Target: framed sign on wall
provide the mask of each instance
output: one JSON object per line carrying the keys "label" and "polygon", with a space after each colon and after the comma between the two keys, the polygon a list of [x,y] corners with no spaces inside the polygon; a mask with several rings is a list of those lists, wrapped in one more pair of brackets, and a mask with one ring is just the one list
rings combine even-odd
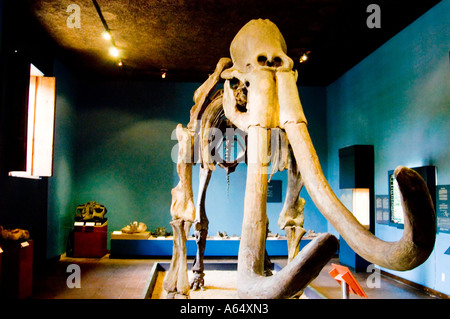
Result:
{"label": "framed sign on wall", "polygon": [[282,202],[282,181],[280,180],[272,180],[268,183],[267,194],[267,202]]}
{"label": "framed sign on wall", "polygon": [[437,224],[437,228],[439,232],[450,233],[450,215],[449,206],[450,202],[449,199],[450,185],[438,185],[436,192],[436,204]]}

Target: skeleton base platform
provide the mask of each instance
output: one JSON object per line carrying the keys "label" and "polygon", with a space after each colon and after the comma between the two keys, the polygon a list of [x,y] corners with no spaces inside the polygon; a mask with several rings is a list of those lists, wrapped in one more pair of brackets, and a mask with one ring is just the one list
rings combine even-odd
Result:
{"label": "skeleton base platform", "polygon": [[[236,279],[237,273],[237,263],[231,263],[227,262],[223,263],[211,262],[205,262],[205,280],[207,280],[207,284],[204,290],[190,291],[190,299],[237,299]],[[149,284],[145,299],[165,299],[166,293],[162,286],[162,282],[166,273],[170,267],[170,263],[160,263],[156,262],[153,267],[148,282]],[[307,286],[301,298],[304,299],[324,299],[327,298],[310,286]],[[274,262],[272,270],[275,273],[283,268]],[[192,264],[188,262],[189,276],[192,276],[191,268]]]}

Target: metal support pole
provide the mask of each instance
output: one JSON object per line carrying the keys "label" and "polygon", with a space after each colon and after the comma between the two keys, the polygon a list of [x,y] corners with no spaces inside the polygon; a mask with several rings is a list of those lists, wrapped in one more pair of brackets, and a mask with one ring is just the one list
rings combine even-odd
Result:
{"label": "metal support pole", "polygon": [[347,283],[343,280],[341,282],[342,295],[342,299],[349,299],[349,287]]}

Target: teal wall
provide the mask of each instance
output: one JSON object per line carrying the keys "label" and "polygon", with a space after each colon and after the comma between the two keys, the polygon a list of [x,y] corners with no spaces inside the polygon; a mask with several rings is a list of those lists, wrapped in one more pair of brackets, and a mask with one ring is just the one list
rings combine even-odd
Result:
{"label": "teal wall", "polygon": [[53,172],[53,176],[48,179],[48,194],[47,223],[48,227],[47,238],[47,260],[66,252],[66,242],[70,231],[73,227],[74,207],[74,164],[76,124],[76,103],[77,81],[58,59],[54,61],[54,75],[56,78],[56,85],[57,91],[56,95],[55,118],[54,145]]}
{"label": "teal wall", "polygon": [[[450,133],[449,129],[450,117],[450,75],[449,68],[450,32],[450,0],[445,0],[437,5],[333,83],[327,87],[328,168],[328,178],[333,189],[339,194],[339,165],[338,150],[343,147],[355,144],[372,144],[375,149],[375,193],[381,195],[388,195],[387,172],[399,165],[414,167],[434,164],[437,168],[437,185],[450,184],[449,160],[450,156]],[[389,271],[399,276],[445,293],[450,294],[450,255],[443,254],[450,245],[450,234],[438,233],[434,251],[425,264],[412,271],[402,272]],[[376,224],[376,235],[387,241],[395,241],[401,237],[402,230],[391,226]],[[446,282],[441,281],[441,273],[445,273]],[[330,231],[334,231],[330,225]]]}
{"label": "teal wall", "polygon": [[175,142],[171,140],[171,133],[178,123],[187,123],[193,94],[198,84],[191,83],[143,82],[125,81],[121,82],[99,81],[80,81],[77,127],[75,185],[74,199],[77,205],[94,200],[106,206],[109,232],[120,229],[135,220],[146,223],[150,230],[163,226],[169,229],[171,196],[170,192],[174,185],[174,165],[171,159],[171,151]]}
{"label": "teal wall", "polygon": [[[178,182],[176,166],[171,157],[173,150],[177,143],[172,137],[177,124],[181,123],[185,126],[189,120],[189,111],[193,104],[193,96],[200,83],[147,82],[131,81],[87,81],[79,81],[76,132],[74,189],[73,198],[76,205],[94,200],[108,207],[108,233],[120,229],[131,222],[138,221],[144,222],[150,230],[163,226],[170,231],[170,214],[171,190]],[[241,233],[243,206],[246,175],[246,166],[242,163],[230,177],[230,184],[227,192],[226,172],[219,168],[214,172],[207,192],[206,209],[210,222],[210,235],[215,235],[219,231],[226,231],[229,235]],[[301,96],[319,154],[324,161],[324,170],[326,170],[326,109],[325,88],[301,88]],[[311,201],[307,202],[305,227],[320,232],[326,231],[326,223]],[[283,233],[276,224],[283,203],[268,203],[269,227],[272,232]],[[198,164],[193,171],[194,202],[196,201],[198,190]],[[281,179],[285,189],[287,180],[285,172],[275,174],[274,179]],[[301,195],[308,199],[306,190]]]}

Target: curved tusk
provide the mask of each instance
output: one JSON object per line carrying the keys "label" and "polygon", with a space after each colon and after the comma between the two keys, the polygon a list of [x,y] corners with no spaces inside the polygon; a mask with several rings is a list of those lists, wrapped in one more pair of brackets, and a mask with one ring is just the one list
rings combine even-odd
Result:
{"label": "curved tusk", "polygon": [[335,254],[339,244],[335,236],[328,233],[323,233],[316,237],[300,251],[296,257],[279,272],[272,276],[266,277],[247,271],[242,271],[238,272],[238,292],[240,298],[249,299],[286,299],[294,297],[306,287],[311,281],[315,279],[326,264]]}
{"label": "curved tusk", "polygon": [[436,215],[428,188],[418,173],[405,167],[398,167],[394,174],[398,182],[401,194],[405,220],[403,237],[397,242],[386,242],[376,237],[360,224],[356,219],[337,198],[324,176],[315,150],[305,123],[286,123],[285,128],[307,191],[318,208],[331,224],[343,237],[353,250],[365,259],[382,267],[401,271],[413,269],[421,264],[428,258],[434,247],[436,228]]}

